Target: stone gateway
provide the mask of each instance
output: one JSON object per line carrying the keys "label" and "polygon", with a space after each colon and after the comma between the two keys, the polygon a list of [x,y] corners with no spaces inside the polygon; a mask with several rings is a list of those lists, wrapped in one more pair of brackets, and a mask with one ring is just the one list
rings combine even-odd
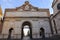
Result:
{"label": "stone gateway", "polygon": [[[42,9],[42,8],[38,8],[33,6],[33,5],[31,5],[28,1],[25,1],[25,3],[21,6],[14,9],[6,9],[4,14],[4,18],[3,18],[3,27],[2,27],[2,31],[1,34],[4,34],[5,35],[4,38],[8,38],[8,35],[9,35],[9,29],[11,32],[10,32],[11,34],[10,35],[11,35],[11,38],[21,38],[22,40],[23,38],[30,38],[31,40],[32,38],[41,38],[42,36],[40,36],[40,34],[43,35],[43,37],[50,37],[53,34],[52,25],[50,20],[50,13],[49,13],[49,9]],[[10,29],[12,29],[11,31]],[[28,29],[29,31],[27,31]],[[26,31],[25,30],[26,30]],[[42,34],[41,34],[42,33]]]}

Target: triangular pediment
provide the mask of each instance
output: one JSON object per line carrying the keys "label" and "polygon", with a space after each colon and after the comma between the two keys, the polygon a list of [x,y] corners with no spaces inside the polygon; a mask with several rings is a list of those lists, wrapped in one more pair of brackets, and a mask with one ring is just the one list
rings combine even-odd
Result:
{"label": "triangular pediment", "polygon": [[22,6],[18,7],[17,8],[18,11],[38,11],[38,8],[33,6],[30,4],[29,3],[27,0]]}

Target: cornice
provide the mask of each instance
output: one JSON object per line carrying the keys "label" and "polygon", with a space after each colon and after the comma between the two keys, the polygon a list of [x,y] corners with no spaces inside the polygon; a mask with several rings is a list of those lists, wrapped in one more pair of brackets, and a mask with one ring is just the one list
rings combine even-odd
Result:
{"label": "cornice", "polygon": [[53,8],[56,3],[59,1],[57,0],[56,1],[55,3],[53,0],[52,7]]}

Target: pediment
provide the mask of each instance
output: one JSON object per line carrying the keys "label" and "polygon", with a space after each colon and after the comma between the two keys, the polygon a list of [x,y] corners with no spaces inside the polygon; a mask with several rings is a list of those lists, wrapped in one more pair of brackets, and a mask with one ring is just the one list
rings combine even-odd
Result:
{"label": "pediment", "polygon": [[17,8],[18,11],[38,11],[38,8],[33,6],[30,4],[29,3],[27,0],[22,6],[18,7]]}
{"label": "pediment", "polygon": [[[36,16],[38,14],[40,16],[41,14],[44,15],[47,14],[48,16],[50,16],[49,9],[42,9],[40,8],[40,9],[31,5],[31,4],[29,4],[29,2],[27,1],[22,6],[13,9],[6,9],[5,12],[7,15],[17,15],[15,17],[19,15],[19,16],[22,16],[22,15],[25,16],[26,15],[27,16],[31,15],[31,16]],[[42,13],[40,14],[40,12],[44,12],[44,13]],[[20,12],[22,11],[23,13]],[[28,11],[27,13],[26,11]],[[34,12],[33,14],[32,12]],[[46,11],[47,13],[45,13]],[[6,12],[7,12],[7,13]],[[16,14],[15,13],[16,13]],[[24,14],[25,13],[25,14]],[[36,13],[36,14],[35,13]],[[31,14],[32,14],[32,15]]]}

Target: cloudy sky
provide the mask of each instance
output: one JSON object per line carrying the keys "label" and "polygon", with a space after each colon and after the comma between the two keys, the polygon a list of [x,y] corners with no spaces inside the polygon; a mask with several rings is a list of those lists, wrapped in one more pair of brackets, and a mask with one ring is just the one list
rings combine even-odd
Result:
{"label": "cloudy sky", "polygon": [[[21,6],[23,4],[25,4],[23,3],[27,0],[0,0],[0,4],[2,8],[3,12],[6,8],[13,8]],[[51,7],[53,0],[28,0],[30,3],[31,4],[34,6],[41,8],[49,8],[51,15],[53,12],[52,7]]]}

